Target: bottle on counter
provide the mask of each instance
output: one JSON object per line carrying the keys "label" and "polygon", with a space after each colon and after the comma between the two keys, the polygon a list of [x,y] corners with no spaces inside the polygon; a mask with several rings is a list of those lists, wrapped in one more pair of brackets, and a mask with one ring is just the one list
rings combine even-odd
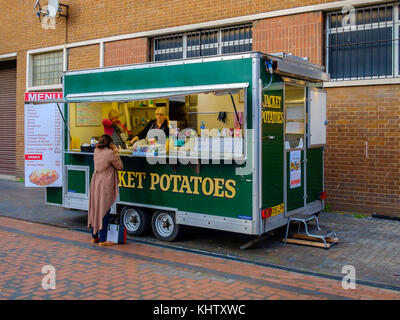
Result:
{"label": "bottle on counter", "polygon": [[95,150],[95,146],[97,142],[95,138],[93,136],[91,139],[91,151],[94,151]]}
{"label": "bottle on counter", "polygon": [[203,137],[204,135],[205,130],[205,126],[204,121],[202,121],[200,127],[200,136]]}

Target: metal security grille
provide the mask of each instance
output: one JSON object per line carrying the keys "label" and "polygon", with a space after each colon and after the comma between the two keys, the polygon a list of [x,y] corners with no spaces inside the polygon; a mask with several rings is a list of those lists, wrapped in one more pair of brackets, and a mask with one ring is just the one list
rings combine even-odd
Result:
{"label": "metal security grille", "polygon": [[61,76],[63,68],[63,51],[56,51],[58,52],[53,52],[41,54],[37,54],[33,55],[32,60],[32,76],[32,85],[34,86],[53,85],[61,83]]}
{"label": "metal security grille", "polygon": [[173,36],[160,37],[155,39],[154,46],[154,57],[155,61],[161,61],[166,60],[179,59],[183,57],[183,35],[171,35]]}
{"label": "metal security grille", "polygon": [[376,6],[364,8],[358,8],[351,11],[329,13],[327,16],[327,44],[326,48],[327,60],[327,68],[331,76],[331,80],[348,80],[382,78],[395,77],[399,76],[399,4],[392,4]]}
{"label": "metal security grille", "polygon": [[176,35],[158,37],[154,39],[154,61],[159,61],[186,58],[215,55],[231,53],[246,52],[252,50],[252,25],[242,25],[240,26],[228,27],[216,29],[211,29],[189,32]]}
{"label": "metal security grille", "polygon": [[252,30],[251,25],[246,25],[248,26],[233,27],[222,29],[222,54],[229,53],[233,53],[251,51],[252,49]]}
{"label": "metal security grille", "polygon": [[207,31],[196,32],[192,32],[187,34],[187,58],[194,57],[216,55],[218,54],[218,42],[219,30],[205,30]]}
{"label": "metal security grille", "polygon": [[0,62],[0,174],[11,175],[15,176],[16,168],[16,61],[6,61],[4,62]]}

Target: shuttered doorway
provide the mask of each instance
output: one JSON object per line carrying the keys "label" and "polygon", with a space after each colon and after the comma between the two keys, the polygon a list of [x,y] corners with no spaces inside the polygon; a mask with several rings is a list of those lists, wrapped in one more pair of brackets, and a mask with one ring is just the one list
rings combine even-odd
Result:
{"label": "shuttered doorway", "polygon": [[6,61],[0,62],[0,174],[15,176],[16,172],[16,60],[11,61]]}

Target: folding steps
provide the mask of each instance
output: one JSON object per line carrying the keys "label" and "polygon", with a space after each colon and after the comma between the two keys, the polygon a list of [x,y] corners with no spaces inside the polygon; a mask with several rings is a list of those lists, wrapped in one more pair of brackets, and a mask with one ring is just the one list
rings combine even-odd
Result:
{"label": "folding steps", "polygon": [[[297,214],[288,218],[286,230],[285,239],[283,239],[284,243],[290,243],[308,245],[312,246],[323,247],[327,249],[339,241],[335,232],[331,230],[324,231],[320,228],[319,221],[316,215]],[[291,234],[291,238],[288,238],[290,224],[295,221],[298,225],[298,229],[297,233]],[[314,226],[310,226],[307,224],[313,221],[317,224]],[[304,232],[301,233],[300,230],[302,225],[304,225]]]}

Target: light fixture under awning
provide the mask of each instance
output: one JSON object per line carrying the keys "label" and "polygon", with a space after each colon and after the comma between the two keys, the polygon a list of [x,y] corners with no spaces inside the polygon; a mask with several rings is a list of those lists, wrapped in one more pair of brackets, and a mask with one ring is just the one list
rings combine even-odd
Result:
{"label": "light fixture under awning", "polygon": [[169,88],[158,88],[134,90],[100,92],[96,92],[72,94],[67,94],[64,99],[66,103],[83,102],[109,102],[126,101],[149,100],[169,97],[189,95],[202,93],[213,92],[219,93],[224,92],[228,93],[249,87],[249,83],[234,83],[232,84],[204,85],[200,86],[175,87]]}

